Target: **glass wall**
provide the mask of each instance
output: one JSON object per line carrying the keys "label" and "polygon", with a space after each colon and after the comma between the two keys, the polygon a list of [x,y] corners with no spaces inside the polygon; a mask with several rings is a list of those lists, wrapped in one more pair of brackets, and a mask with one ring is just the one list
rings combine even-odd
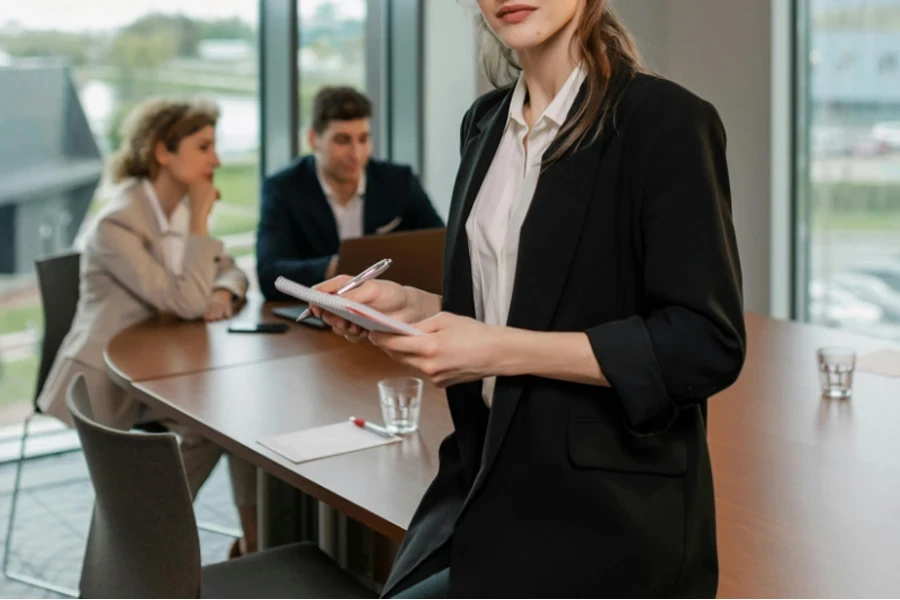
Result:
{"label": "glass wall", "polygon": [[366,93],[366,38],[367,0],[297,0],[299,19],[299,44],[298,61],[300,93],[299,100],[300,118],[299,145],[302,154],[309,152],[306,133],[310,125],[310,118],[313,98],[318,90],[324,85],[349,85]]}
{"label": "glass wall", "polygon": [[221,238],[252,277],[255,227],[258,219],[259,174],[258,3],[251,0],[132,0],[125,2],[90,0],[74,3],[63,0],[33,0],[5,3],[0,16],[0,163],[0,245],[0,329],[0,425],[19,420],[27,411],[33,398],[38,346],[42,328],[39,298],[33,271],[34,257],[65,249],[103,203],[106,190],[98,185],[103,157],[118,145],[118,128],[125,113],[139,101],[155,95],[203,95],[216,101],[222,111],[216,139],[223,165],[215,179],[223,197],[214,211],[212,234]]}
{"label": "glass wall", "polygon": [[798,53],[797,208],[798,314],[813,322],[900,340],[900,0],[798,0]]}

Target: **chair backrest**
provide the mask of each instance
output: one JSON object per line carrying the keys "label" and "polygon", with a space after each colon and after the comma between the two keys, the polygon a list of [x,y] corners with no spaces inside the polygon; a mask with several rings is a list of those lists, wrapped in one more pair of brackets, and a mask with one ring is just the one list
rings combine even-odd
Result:
{"label": "chair backrest", "polygon": [[81,374],[72,381],[67,394],[67,407],[73,417],[84,452],[96,498],[80,583],[81,598],[156,598],[199,597],[201,570],[200,546],[190,493],[176,438],[173,434],[146,434],[113,429],[94,422],[86,381]]}
{"label": "chair backrest", "polygon": [[40,394],[62,341],[70,329],[76,310],[79,297],[79,287],[80,277],[79,268],[80,252],[70,252],[64,254],[38,259],[35,262],[44,318],[44,333],[42,341],[41,356],[35,395],[35,401]]}

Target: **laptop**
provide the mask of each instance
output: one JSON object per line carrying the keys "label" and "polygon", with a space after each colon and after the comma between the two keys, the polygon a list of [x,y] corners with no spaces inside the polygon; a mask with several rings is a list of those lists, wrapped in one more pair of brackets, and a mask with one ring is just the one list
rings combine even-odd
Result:
{"label": "laptop", "polygon": [[[356,275],[383,258],[392,258],[392,266],[381,278],[441,295],[442,291],[443,261],[445,236],[445,228],[435,228],[360,237],[347,239],[342,242],[339,251],[337,267],[337,274]],[[273,308],[273,314],[294,321],[307,307],[306,303]],[[324,329],[328,326],[320,319],[310,316],[301,323],[319,329]]]}
{"label": "laptop", "polygon": [[445,228],[434,228],[360,237],[343,240],[340,247],[337,266],[337,274],[356,275],[380,260],[387,258],[392,259],[392,266],[380,278],[421,289],[428,292],[440,295],[442,291],[443,265],[445,236]]}

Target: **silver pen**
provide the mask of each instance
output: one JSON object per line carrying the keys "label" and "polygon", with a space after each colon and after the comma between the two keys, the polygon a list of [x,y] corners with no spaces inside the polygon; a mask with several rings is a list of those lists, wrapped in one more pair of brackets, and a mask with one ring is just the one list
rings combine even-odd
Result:
{"label": "silver pen", "polygon": [[[367,281],[377,277],[388,269],[392,265],[392,260],[388,258],[380,261],[374,264],[363,271],[353,278],[336,292],[336,295],[342,295],[358,287]],[[311,309],[307,308],[295,321],[299,322],[311,315]]]}

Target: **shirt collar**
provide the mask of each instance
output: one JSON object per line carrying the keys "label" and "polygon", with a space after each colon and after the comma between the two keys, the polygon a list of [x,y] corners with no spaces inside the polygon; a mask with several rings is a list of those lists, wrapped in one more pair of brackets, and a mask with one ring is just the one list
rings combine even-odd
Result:
{"label": "shirt collar", "polygon": [[[325,178],[318,165],[318,161],[316,161],[316,165],[315,172],[320,185],[327,199],[330,201],[334,201],[334,195],[332,189],[327,183]],[[366,186],[366,172],[363,168],[359,181],[356,193],[357,197],[361,198],[365,196]]]}
{"label": "shirt collar", "polygon": [[144,186],[145,192],[149,199],[154,212],[157,218],[160,230],[163,235],[171,234],[185,237],[189,229],[190,212],[184,202],[180,202],[168,219],[162,208],[157,194],[150,180],[145,178],[142,182]]}
{"label": "shirt collar", "polygon": [[[541,116],[535,121],[535,125],[545,118],[554,123],[555,126],[560,127],[564,124],[569,112],[573,105],[582,84],[586,80],[587,73],[583,66],[580,62],[573,70],[550,104]],[[527,89],[523,75],[520,75],[512,96],[507,123],[513,121],[522,127],[526,126],[523,110]]]}
{"label": "shirt collar", "polygon": [[527,93],[527,89],[523,75],[520,74],[513,93],[508,116],[507,125],[511,121],[522,127],[527,127],[523,111],[525,98]]}

